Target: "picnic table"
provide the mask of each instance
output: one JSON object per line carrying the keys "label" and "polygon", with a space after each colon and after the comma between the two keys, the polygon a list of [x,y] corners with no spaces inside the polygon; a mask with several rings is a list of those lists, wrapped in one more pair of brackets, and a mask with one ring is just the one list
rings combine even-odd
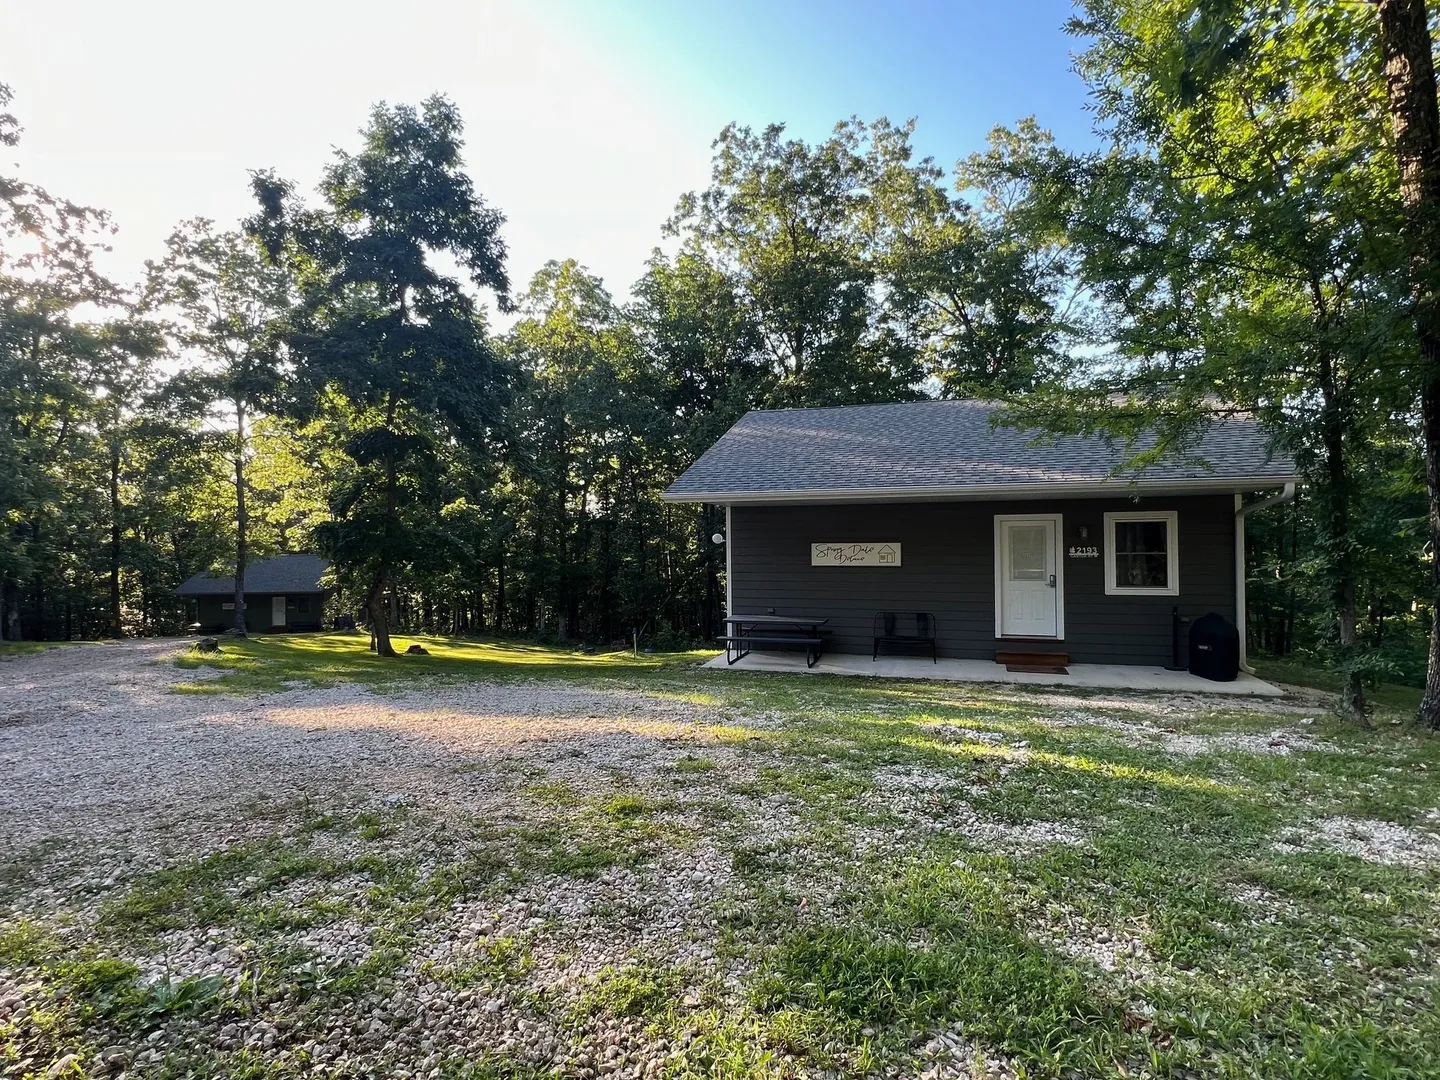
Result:
{"label": "picnic table", "polygon": [[806,645],[807,669],[817,663],[822,653],[824,641],[820,628],[830,621],[827,617],[765,615],[732,615],[722,621],[731,629],[719,639],[726,644],[727,665],[732,665],[747,655],[755,644],[773,644]]}

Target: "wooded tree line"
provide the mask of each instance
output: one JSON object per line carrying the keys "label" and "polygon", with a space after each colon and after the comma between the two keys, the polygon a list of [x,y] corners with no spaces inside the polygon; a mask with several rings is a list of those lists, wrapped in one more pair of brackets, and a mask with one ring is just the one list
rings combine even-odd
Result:
{"label": "wooded tree line", "polygon": [[[281,550],[317,549],[332,559],[344,606],[374,613],[382,652],[392,623],[437,631],[545,634],[604,646],[640,630],[660,644],[710,636],[721,608],[720,514],[659,501],[664,486],[746,409],[978,395],[1007,400],[1017,421],[1104,435],[1129,448],[1133,466],[1188,450],[1199,422],[1228,407],[1260,415],[1308,478],[1298,501],[1251,518],[1252,645],[1322,660],[1346,671],[1346,709],[1362,718],[1368,678],[1423,679],[1437,601],[1432,549],[1440,515],[1440,360],[1430,342],[1439,135],[1428,19],[1419,0],[1357,4],[1086,0],[1073,24],[1105,148],[1065,150],[1031,119],[993,132],[986,146],[947,169],[913,152],[913,125],[847,120],[816,144],[732,124],[716,139],[710,186],[681,197],[642,276],[621,299],[573,259],[549,263],[522,287],[509,280],[501,212],[484,201],[462,159],[462,121],[448,99],[375,108],[355,150],[337,152],[313,193],[267,171],[254,174],[255,214],[243,223],[182,222],[140,282],[114,283],[95,269],[111,220],[15,178],[0,178],[0,593],[5,637],[174,632],[187,617],[172,588],[194,571]],[[0,139],[13,145],[20,126],[5,114]],[[484,148],[470,162],[483,183]]]}

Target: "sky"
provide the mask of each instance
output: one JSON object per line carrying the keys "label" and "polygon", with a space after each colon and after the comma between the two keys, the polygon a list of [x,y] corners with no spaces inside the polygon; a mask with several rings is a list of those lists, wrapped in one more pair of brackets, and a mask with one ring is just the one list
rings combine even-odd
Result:
{"label": "sky", "polygon": [[1069,68],[1078,42],[1063,33],[1069,0],[720,0],[348,0],[185,0],[8,0],[0,5],[0,79],[16,92],[11,109],[26,130],[1,169],[70,199],[110,210],[120,230],[104,266],[121,281],[136,282],[178,221],[202,215],[229,226],[251,211],[247,170],[272,167],[310,193],[335,146],[352,148],[373,102],[417,102],[436,90],[453,97],[466,123],[466,163],[485,199],[504,213],[511,281],[520,288],[547,259],[575,258],[601,276],[618,299],[629,294],[681,193],[706,186],[712,142],[724,124],[785,122],[791,134],[815,141],[844,117],[918,119],[916,147],[946,166],[981,147],[990,128],[1033,114],[1068,147],[1092,142],[1085,87]]}

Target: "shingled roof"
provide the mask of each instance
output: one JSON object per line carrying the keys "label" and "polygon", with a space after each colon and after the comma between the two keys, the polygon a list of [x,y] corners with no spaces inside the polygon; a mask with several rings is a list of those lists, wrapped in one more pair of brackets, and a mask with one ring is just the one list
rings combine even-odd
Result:
{"label": "shingled roof", "polygon": [[[328,563],[318,556],[311,554],[284,554],[254,561],[247,565],[245,575],[245,593],[265,594],[313,593],[324,591],[319,579],[328,569]],[[193,576],[176,589],[176,594],[183,596],[230,595],[234,593],[234,578],[228,574],[202,572]]]}
{"label": "shingled roof", "polygon": [[677,502],[751,503],[802,500],[851,500],[992,497],[1157,491],[1244,491],[1277,486],[1297,479],[1293,459],[1270,451],[1266,434],[1253,419],[1233,418],[1214,421],[1190,455],[1198,461],[1175,460],[1118,476],[1113,472],[1128,454],[1100,437],[1062,436],[1034,445],[1037,432],[990,425],[994,403],[972,400],[931,400],[908,403],[748,412],[667,489],[663,498]]}

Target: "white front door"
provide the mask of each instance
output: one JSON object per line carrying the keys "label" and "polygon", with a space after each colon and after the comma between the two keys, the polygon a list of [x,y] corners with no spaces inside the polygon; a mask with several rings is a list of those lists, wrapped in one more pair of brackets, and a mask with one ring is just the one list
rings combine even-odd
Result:
{"label": "white front door", "polygon": [[272,627],[282,627],[286,625],[286,597],[282,596],[272,596]]}
{"label": "white front door", "polygon": [[1059,638],[1061,625],[1060,609],[1062,586],[1058,579],[1056,540],[1058,533],[1058,517],[1031,517],[997,518],[997,571],[998,635],[1004,637]]}

